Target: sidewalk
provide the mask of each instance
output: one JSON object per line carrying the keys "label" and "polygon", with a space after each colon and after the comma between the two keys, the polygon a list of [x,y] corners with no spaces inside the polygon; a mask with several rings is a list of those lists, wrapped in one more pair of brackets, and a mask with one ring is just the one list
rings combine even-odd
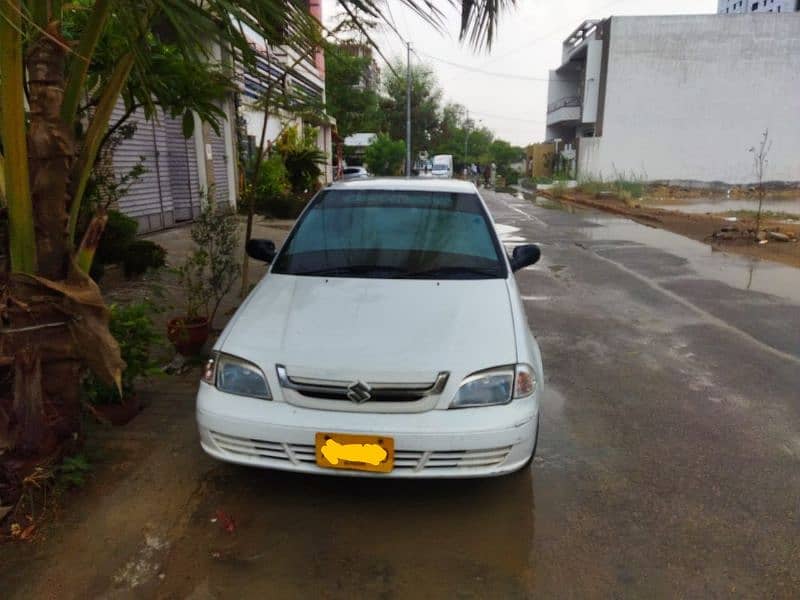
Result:
{"label": "sidewalk", "polygon": [[[182,375],[156,377],[138,390],[146,408],[126,426],[113,428],[91,423],[84,452],[93,466],[87,485],[66,495],[56,521],[46,524],[32,542],[4,546],[0,575],[5,598],[134,598],[155,596],[161,567],[173,540],[177,538],[192,512],[199,492],[218,464],[204,455],[199,447],[194,416],[194,402],[199,371],[195,368]],[[166,310],[155,318],[161,328],[176,311],[172,308],[181,298],[175,275],[166,270],[142,280],[126,281],[112,273],[103,281],[108,302],[127,302],[150,297]],[[168,249],[168,267],[175,268],[192,249],[188,226],[146,236]],[[278,246],[285,240],[293,221],[265,221],[258,219],[252,236],[272,239]],[[224,300],[214,325],[222,329],[239,302],[239,284]],[[257,283],[267,270],[265,265],[250,260],[251,284]]]}

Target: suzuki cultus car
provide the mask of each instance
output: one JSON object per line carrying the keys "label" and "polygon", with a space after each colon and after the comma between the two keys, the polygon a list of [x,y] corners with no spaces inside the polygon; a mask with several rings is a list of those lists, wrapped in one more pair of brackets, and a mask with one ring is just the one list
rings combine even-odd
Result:
{"label": "suzuki cultus car", "polygon": [[410,179],[371,179],[338,183],[321,191],[309,204],[279,251],[267,240],[251,240],[246,248],[252,257],[271,264],[268,273],[240,307],[216,343],[213,356],[204,369],[197,399],[197,418],[203,450],[217,459],[245,465],[312,473],[382,477],[482,477],[514,472],[529,464],[536,446],[543,375],[539,348],[528,327],[513,272],[535,263],[540,255],[537,245],[518,246],[509,257],[498,237],[485,204],[471,183],[452,180]]}

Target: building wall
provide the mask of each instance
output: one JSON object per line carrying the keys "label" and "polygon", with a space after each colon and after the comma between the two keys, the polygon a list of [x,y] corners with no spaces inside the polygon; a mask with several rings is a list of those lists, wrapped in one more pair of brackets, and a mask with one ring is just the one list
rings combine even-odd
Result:
{"label": "building wall", "polygon": [[530,171],[529,175],[536,177],[551,177],[553,174],[553,159],[555,152],[555,144],[551,143],[540,143],[529,146],[526,153]]}
{"label": "building wall", "polygon": [[595,123],[597,119],[602,54],[603,42],[600,40],[592,40],[588,42],[586,67],[584,89],[582,119],[583,123]]}
{"label": "building wall", "polygon": [[590,164],[579,164],[580,173],[612,177],[617,173],[632,174],[652,180],[689,180],[738,184],[753,182],[752,154],[747,149],[759,142],[763,130],[768,129],[773,142],[766,179],[773,181],[800,181],[800,35],[800,14],[753,14],[730,18],[723,15],[654,17],[614,17],[612,21],[603,132]]}

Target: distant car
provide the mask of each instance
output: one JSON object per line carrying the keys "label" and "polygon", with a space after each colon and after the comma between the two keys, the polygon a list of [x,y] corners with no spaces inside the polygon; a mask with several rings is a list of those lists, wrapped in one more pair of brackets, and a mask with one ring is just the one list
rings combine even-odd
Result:
{"label": "distant car", "polygon": [[273,265],[228,324],[203,371],[197,399],[197,420],[203,450],[217,459],[246,465],[321,474],[438,478],[498,476],[525,468],[535,452],[544,379],[539,348],[529,329],[514,273],[540,259],[537,245],[520,245],[508,256],[483,201],[473,184],[456,180],[372,178],[332,184],[313,198],[280,250],[269,240],[249,240],[248,255]]}
{"label": "distant car", "polygon": [[343,170],[342,180],[346,180],[361,179],[366,178],[370,176],[369,172],[363,167],[345,167]]}
{"label": "distant car", "polygon": [[435,178],[451,178],[454,176],[453,165],[453,159],[452,155],[438,155],[433,157],[432,172],[432,176]]}

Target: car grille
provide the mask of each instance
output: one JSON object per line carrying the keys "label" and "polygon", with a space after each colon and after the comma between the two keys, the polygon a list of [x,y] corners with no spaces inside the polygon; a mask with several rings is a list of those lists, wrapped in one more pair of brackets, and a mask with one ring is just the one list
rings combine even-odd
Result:
{"label": "car grille", "polygon": [[[500,465],[507,458],[512,446],[474,450],[429,451],[395,449],[394,471],[432,472],[439,469],[486,468]],[[254,458],[266,458],[284,461],[293,465],[316,464],[315,445],[289,444],[227,435],[212,431],[210,435],[219,448],[229,453]]]}
{"label": "car grille", "polygon": [[[412,391],[405,391],[395,394],[383,394],[379,392],[373,393],[369,400],[371,402],[412,402],[417,401],[425,397],[422,393],[416,393]],[[326,400],[332,400],[349,401],[346,388],[344,390],[335,392],[312,390],[314,389],[295,389],[299,394],[305,397]]]}
{"label": "car grille", "polygon": [[[415,402],[430,396],[441,394],[447,383],[449,376],[449,372],[440,372],[433,383],[383,384],[378,383],[368,384],[363,384],[369,391],[364,400],[357,403],[376,402]],[[323,400],[353,401],[350,388],[358,383],[338,381],[309,379],[290,376],[284,366],[277,365],[277,373],[280,384],[283,388],[292,390],[304,397]]]}

